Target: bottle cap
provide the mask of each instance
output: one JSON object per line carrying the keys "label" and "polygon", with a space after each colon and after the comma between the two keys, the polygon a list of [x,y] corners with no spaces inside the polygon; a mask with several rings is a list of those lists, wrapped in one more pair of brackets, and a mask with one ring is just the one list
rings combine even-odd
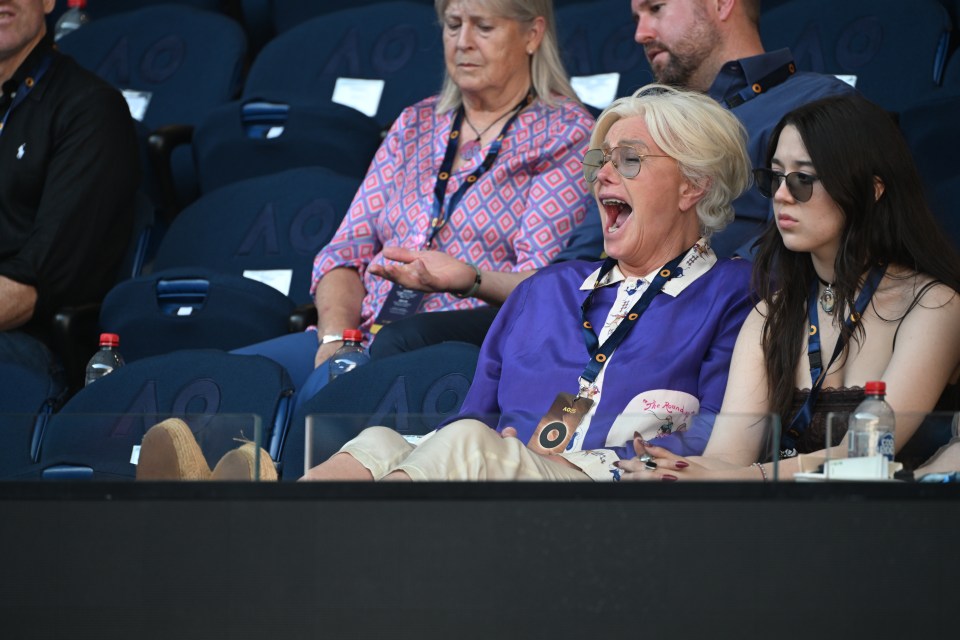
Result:
{"label": "bottle cap", "polygon": [[100,335],[99,342],[100,346],[104,346],[119,347],[119,335],[112,333],[101,333]]}
{"label": "bottle cap", "polygon": [[68,0],[67,6],[71,8],[81,8],[81,9],[85,8],[87,4],[87,0]]}
{"label": "bottle cap", "polygon": [[868,395],[881,395],[885,394],[885,382],[881,381],[868,381],[865,386],[865,393]]}
{"label": "bottle cap", "polygon": [[345,341],[362,342],[363,335],[361,331],[357,329],[348,329],[343,331],[343,340]]}

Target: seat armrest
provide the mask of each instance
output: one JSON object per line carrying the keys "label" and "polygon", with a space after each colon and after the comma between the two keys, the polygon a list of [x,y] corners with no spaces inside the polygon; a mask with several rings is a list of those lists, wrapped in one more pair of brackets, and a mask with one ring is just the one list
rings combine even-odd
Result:
{"label": "seat armrest", "polygon": [[290,320],[289,329],[290,333],[296,333],[304,331],[310,326],[316,324],[318,320],[318,316],[316,308],[313,304],[305,304],[297,307],[291,315]]}

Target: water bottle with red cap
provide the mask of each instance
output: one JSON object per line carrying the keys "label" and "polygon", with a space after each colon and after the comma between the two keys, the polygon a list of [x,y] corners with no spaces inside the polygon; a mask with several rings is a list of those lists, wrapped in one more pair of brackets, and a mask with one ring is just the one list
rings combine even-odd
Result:
{"label": "water bottle with red cap", "polygon": [[54,29],[54,37],[55,41],[59,40],[64,36],[76,30],[89,22],[89,17],[85,10],[87,4],[87,0],[68,0],[68,10],[63,13],[56,22]]}
{"label": "water bottle with red cap", "polygon": [[848,430],[848,457],[857,457],[883,455],[892,461],[895,453],[894,441],[895,419],[893,410],[885,400],[885,381],[868,381],[865,386],[865,398],[849,417]]}
{"label": "water bottle with red cap", "polygon": [[348,329],[343,332],[344,343],[334,354],[330,359],[329,366],[329,377],[330,381],[351,370],[370,361],[370,357],[361,344],[363,335],[361,331],[356,329]]}
{"label": "water bottle with red cap", "polygon": [[99,341],[100,348],[91,358],[86,366],[85,382],[86,386],[112,372],[116,369],[124,365],[124,360],[119,351],[119,335],[112,333],[101,333]]}

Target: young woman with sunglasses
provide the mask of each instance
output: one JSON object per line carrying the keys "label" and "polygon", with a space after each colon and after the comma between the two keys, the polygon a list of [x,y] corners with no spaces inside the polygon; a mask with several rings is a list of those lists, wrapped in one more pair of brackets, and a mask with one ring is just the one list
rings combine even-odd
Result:
{"label": "young woman with sunglasses", "polygon": [[[774,221],[759,241],[753,279],[761,300],[742,328],[733,357],[722,413],[732,415],[775,413],[782,417],[781,476],[789,477],[800,468],[795,455],[824,449],[826,412],[851,410],[863,397],[863,384],[873,379],[887,382],[887,399],[897,413],[895,444],[899,452],[919,427],[920,415],[935,409],[949,393],[954,404],[960,367],[960,258],[937,226],[925,202],[921,181],[899,129],[885,111],[858,95],[817,100],[786,115],[772,134],[767,167],[754,171],[758,190],[773,201]],[[717,422],[702,458],[681,458],[659,447],[634,442],[639,458],[621,463],[625,479],[766,479],[771,467],[758,463],[765,458],[765,430],[742,419]],[[831,456],[845,456],[846,448],[838,435]]]}

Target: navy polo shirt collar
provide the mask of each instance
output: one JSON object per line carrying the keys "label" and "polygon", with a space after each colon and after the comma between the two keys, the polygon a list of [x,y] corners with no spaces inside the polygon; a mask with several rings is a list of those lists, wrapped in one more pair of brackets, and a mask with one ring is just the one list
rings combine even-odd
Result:
{"label": "navy polo shirt collar", "polygon": [[793,61],[793,56],[788,48],[784,48],[754,56],[731,61],[724,64],[707,93],[715,100],[722,103],[728,98],[748,86],[759,81],[777,69]]}

